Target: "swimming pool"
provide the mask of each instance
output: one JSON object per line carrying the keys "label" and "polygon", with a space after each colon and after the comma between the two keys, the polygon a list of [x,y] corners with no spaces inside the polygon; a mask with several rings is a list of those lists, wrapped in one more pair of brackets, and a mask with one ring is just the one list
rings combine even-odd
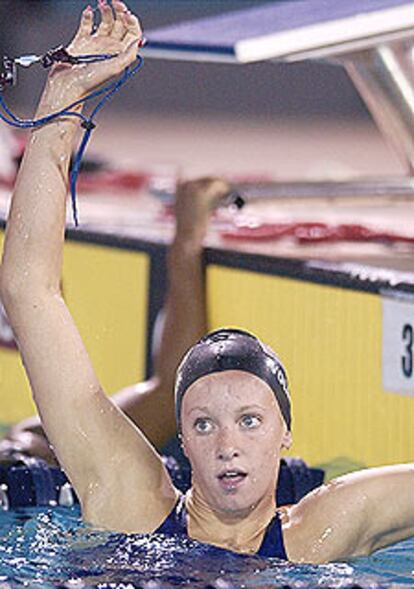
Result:
{"label": "swimming pool", "polygon": [[191,541],[157,535],[149,536],[109,534],[93,530],[81,522],[78,507],[70,508],[31,508],[0,513],[0,589],[23,588],[50,589],[54,588],[81,589],[93,587],[100,589],[169,589],[180,587],[222,589],[253,588],[267,589],[285,586],[303,589],[311,587],[368,587],[372,589],[380,587],[414,587],[414,538],[378,552],[369,558],[359,558],[351,562],[314,566],[304,565],[298,566],[267,559],[239,556]]}

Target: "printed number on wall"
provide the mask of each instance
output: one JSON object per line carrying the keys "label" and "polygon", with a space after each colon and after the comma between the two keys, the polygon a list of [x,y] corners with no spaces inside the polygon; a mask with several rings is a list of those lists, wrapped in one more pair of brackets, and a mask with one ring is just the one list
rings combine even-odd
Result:
{"label": "printed number on wall", "polygon": [[382,298],[382,367],[383,387],[385,391],[392,392],[414,396],[414,299],[386,297]]}

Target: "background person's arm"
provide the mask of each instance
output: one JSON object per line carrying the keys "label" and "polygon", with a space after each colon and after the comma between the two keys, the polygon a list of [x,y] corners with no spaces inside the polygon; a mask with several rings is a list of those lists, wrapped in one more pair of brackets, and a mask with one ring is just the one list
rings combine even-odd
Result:
{"label": "background person's arm", "polygon": [[19,422],[11,427],[0,441],[0,464],[12,461],[14,455],[22,454],[39,458],[54,466],[58,465],[56,457],[50,446],[39,417],[34,415]]}
{"label": "background person's arm", "polygon": [[[0,281],[1,297],[16,336],[38,409],[49,440],[76,490],[81,502],[84,518],[97,525],[119,531],[149,532],[156,528],[170,511],[176,499],[176,493],[158,455],[144,437],[107,397],[102,390],[78,331],[61,295],[59,286],[62,263],[68,166],[79,122],[65,118],[33,131],[18,175],[7,227]],[[138,20],[126,10],[123,4],[114,1],[115,19],[111,8],[105,3],[100,4],[102,20],[97,33],[92,35],[93,14],[90,8],[84,11],[78,32],[68,49],[73,54],[119,53],[118,57],[104,62],[72,67],[56,67],[51,72],[37,113],[38,117],[60,110],[118,73],[135,60],[141,33]]]}
{"label": "background person's arm", "polygon": [[[168,272],[168,287],[166,300],[163,311],[164,317],[160,342],[154,358],[154,377],[149,381],[131,386],[117,393],[113,398],[117,404],[140,428],[157,448],[162,448],[176,431],[173,390],[176,370],[186,351],[207,332],[207,324],[205,278],[202,260],[203,244],[211,214],[219,201],[230,192],[230,186],[226,181],[215,178],[203,178],[180,184],[177,191],[175,206],[176,222],[176,230],[174,239],[169,249],[167,258]],[[154,416],[154,406],[158,408]]]}

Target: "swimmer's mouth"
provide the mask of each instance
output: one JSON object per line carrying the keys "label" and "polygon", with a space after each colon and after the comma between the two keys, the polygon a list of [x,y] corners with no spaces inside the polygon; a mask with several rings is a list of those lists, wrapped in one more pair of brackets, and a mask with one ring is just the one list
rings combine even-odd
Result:
{"label": "swimmer's mouth", "polygon": [[247,477],[247,473],[243,471],[237,469],[228,470],[224,471],[218,475],[218,479],[224,483],[231,484],[237,484],[243,480]]}

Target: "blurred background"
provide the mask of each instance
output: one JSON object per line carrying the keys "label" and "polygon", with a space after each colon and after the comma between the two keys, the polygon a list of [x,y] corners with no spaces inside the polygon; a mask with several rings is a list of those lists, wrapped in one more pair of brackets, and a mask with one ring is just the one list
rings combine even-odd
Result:
{"label": "blurred background", "polygon": [[[295,453],[318,465],[340,458],[345,467],[412,460],[413,405],[408,396],[386,394],[382,384],[380,296],[369,291],[375,278],[365,272],[365,265],[375,266],[397,291],[400,279],[389,273],[395,269],[413,271],[412,247],[401,244],[346,242],[299,245],[294,241],[230,241],[221,235],[220,217],[205,241],[213,250],[208,260],[209,326],[240,325],[254,332],[277,349],[290,368],[294,391],[306,391],[306,395],[298,395],[295,412],[297,426]],[[143,68],[101,112],[86,155],[101,158],[132,173],[174,182],[177,178],[213,174],[239,180],[343,179],[358,176],[401,175],[403,167],[376,127],[343,68],[319,61],[294,64],[270,63],[231,65],[164,61],[147,59]],[[65,255],[64,292],[106,390],[113,392],[144,373],[151,328],[165,290],[165,270],[159,259],[173,232],[173,219],[150,191],[126,191],[114,184],[104,189],[79,194],[80,227],[99,232],[91,241],[69,240]],[[12,57],[31,53],[40,54],[71,40],[87,0],[0,0],[0,52]],[[265,223],[303,220],[333,223],[364,223],[396,232],[407,226],[414,215],[406,202],[344,199],[341,204],[325,198],[310,200],[298,198],[293,209],[292,198],[246,206]],[[263,0],[129,0],[129,7],[141,17],[144,33],[163,26],[268,3]],[[0,382],[2,389],[0,421],[12,423],[34,411],[17,353],[6,350],[0,360]],[[19,72],[19,84],[4,94],[9,105],[19,116],[32,117],[46,73],[39,65]],[[345,269],[351,280],[342,289],[332,263],[360,264]],[[27,394],[21,405],[16,403],[17,391],[26,386]],[[119,248],[118,237],[135,240]],[[310,266],[297,265],[297,259],[311,261]],[[313,264],[318,278],[308,278]],[[3,211],[9,194],[4,190]],[[116,240],[107,248],[105,238]],[[341,0],[324,0],[327,6]],[[118,343],[114,361],[113,341]]]}
{"label": "blurred background", "polygon": [[[248,118],[330,119],[369,118],[365,107],[342,69],[331,65],[309,62],[292,65],[262,63],[243,66],[156,61],[148,59],[139,79],[131,83],[126,91],[120,92],[111,108],[123,113],[169,113],[167,115],[230,116],[244,120]],[[0,53],[12,56],[33,53],[43,53],[55,46],[68,43],[76,28],[80,12],[87,4],[87,0],[0,0]],[[128,6],[140,15],[144,29],[148,30],[182,21],[265,4],[267,0],[130,0]],[[38,66],[20,73],[18,87],[8,93],[7,100],[26,115],[31,113],[45,75]]]}

